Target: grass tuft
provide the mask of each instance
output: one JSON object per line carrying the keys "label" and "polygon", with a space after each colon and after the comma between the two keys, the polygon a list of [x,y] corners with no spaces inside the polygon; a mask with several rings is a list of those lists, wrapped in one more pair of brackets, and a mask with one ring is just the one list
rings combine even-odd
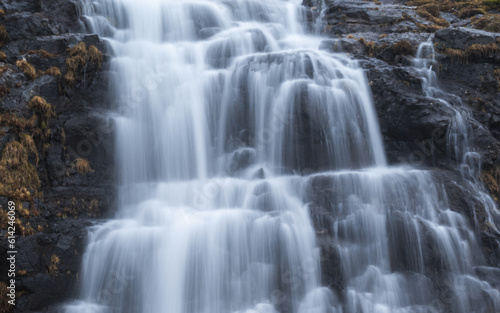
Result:
{"label": "grass tuft", "polygon": [[19,69],[23,71],[27,78],[28,77],[29,79],[33,79],[37,78],[37,73],[35,68],[29,63],[25,60],[18,60],[16,63],[16,65]]}
{"label": "grass tuft", "polygon": [[93,171],[88,161],[88,160],[82,158],[78,158],[74,160],[75,165],[74,163],[76,169],[79,174],[84,174],[93,172]]}
{"label": "grass tuft", "polygon": [[43,117],[46,120],[51,119],[49,118],[55,117],[55,112],[53,106],[50,104],[43,98],[39,96],[34,96],[30,101],[28,104],[30,108],[35,110],[39,116]]}
{"label": "grass tuft", "polygon": [[42,72],[42,75],[50,75],[58,78],[61,77],[62,74],[59,68],[57,67],[50,67],[50,68]]}

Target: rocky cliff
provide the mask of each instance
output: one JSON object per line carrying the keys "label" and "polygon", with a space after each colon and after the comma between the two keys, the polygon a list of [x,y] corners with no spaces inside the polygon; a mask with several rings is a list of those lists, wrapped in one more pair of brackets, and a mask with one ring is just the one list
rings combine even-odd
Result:
{"label": "rocky cliff", "polygon": [[[19,223],[17,230],[17,282],[18,300],[15,312],[48,312],[56,310],[56,305],[75,295],[87,228],[95,221],[113,211],[113,124],[105,116],[114,107],[107,95],[109,56],[106,44],[94,35],[86,35],[79,17],[78,4],[70,0],[4,0],[0,5],[0,117],[1,131],[0,188],[2,236],[6,233],[6,200],[16,200]],[[470,183],[458,170],[460,162],[448,154],[445,135],[451,121],[451,112],[446,106],[423,95],[421,76],[411,64],[419,43],[430,40],[435,44],[440,85],[450,96],[450,103],[467,108],[472,118],[469,122],[473,136],[474,148],[482,157],[481,183],[498,203],[500,195],[499,179],[500,149],[500,36],[494,0],[481,5],[450,1],[418,0],[414,1],[304,0],[309,28],[331,38],[322,42],[322,48],[332,52],[343,51],[358,59],[365,69],[372,90],[389,161],[394,165],[410,163],[417,167],[429,169],[447,192],[452,209],[465,214],[481,235],[483,249],[491,266],[500,267],[499,237],[485,221],[484,203],[470,190]],[[325,285],[343,289],[335,250],[328,247],[328,204],[334,195],[329,181],[317,177],[310,187],[312,214],[323,251],[322,261]],[[480,273],[495,284],[500,284],[498,273]],[[1,240],[0,251],[5,255],[7,243]],[[7,271],[1,270],[0,281],[7,281]],[[1,259],[2,268],[7,268],[6,259]],[[0,311],[7,307],[1,302]]]}
{"label": "rocky cliff", "polygon": [[[18,221],[16,228],[17,242],[16,282],[17,298],[15,312],[40,312],[74,295],[88,226],[95,220],[107,214],[113,207],[113,125],[104,117],[111,104],[107,98],[107,71],[109,57],[106,52],[106,46],[96,35],[86,35],[79,20],[77,3],[66,0],[56,1],[9,0],[0,2],[0,148],[2,152],[0,163],[0,193],[2,238],[7,230],[6,208],[7,199],[15,201]],[[7,283],[7,261],[2,257],[0,280]],[[6,256],[7,240],[0,240],[0,253]],[[0,312],[6,312],[5,298],[1,299]],[[2,298],[5,294],[5,284],[0,283]]]}
{"label": "rocky cliff", "polygon": [[[500,130],[499,126],[500,110],[500,18],[498,1],[486,1],[480,2],[419,0],[413,1],[382,0],[378,1],[346,0],[328,0],[324,1],[304,0],[303,5],[307,7],[308,27],[331,38],[322,42],[322,48],[332,52],[345,52],[357,59],[365,69],[373,95],[389,163],[394,165],[407,164],[432,171],[434,177],[447,191],[450,208],[467,216],[471,224],[475,225],[490,266],[500,267],[499,247],[500,237],[487,221],[487,207],[482,196],[471,190],[470,181],[476,181],[479,192],[489,193],[497,206],[499,200]],[[414,68],[413,60],[420,44],[429,40],[434,45],[439,85],[444,91],[444,99],[454,107],[462,108],[470,115],[467,123],[471,134],[472,150],[479,153],[483,164],[480,173],[476,178],[464,178],[459,169],[461,160],[457,160],[449,151],[447,131],[453,121],[453,112],[441,102],[426,96],[423,91],[421,74]],[[337,253],[329,244],[329,215],[328,204],[334,195],[334,188],[329,180],[318,177],[311,187],[312,215],[319,230],[319,240],[322,245],[324,283],[337,289],[343,289]],[[500,286],[500,271],[484,273],[477,269],[479,275],[486,276],[494,286]],[[429,259],[438,259],[439,253],[429,253]]]}

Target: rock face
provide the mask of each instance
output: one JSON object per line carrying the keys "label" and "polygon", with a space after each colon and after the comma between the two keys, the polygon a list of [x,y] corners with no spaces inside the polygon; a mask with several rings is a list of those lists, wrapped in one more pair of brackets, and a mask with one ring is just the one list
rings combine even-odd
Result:
{"label": "rock face", "polygon": [[[109,58],[104,42],[94,35],[85,35],[79,21],[77,3],[69,0],[12,1],[8,0],[1,3],[0,25],[8,35],[0,45],[0,51],[5,52],[5,59],[0,58],[1,119],[2,135],[0,149],[27,134],[33,137],[37,152],[30,155],[30,162],[35,166],[39,181],[38,195],[32,199],[19,198],[16,202],[18,209],[16,272],[18,296],[14,312],[45,312],[55,310],[49,308],[75,295],[82,256],[86,241],[87,229],[96,218],[108,215],[112,212],[114,195],[113,134],[113,125],[106,116],[110,106],[107,97],[107,84],[106,73]],[[36,126],[19,129],[7,118],[13,116],[25,121],[38,112],[29,103],[36,96],[40,97],[50,104],[54,113],[47,121],[37,121]],[[6,208],[7,200],[13,200],[8,194],[2,194],[0,201],[2,208]],[[6,255],[7,241],[3,239],[0,243],[1,254]],[[2,282],[7,282],[7,271],[1,271],[0,276]],[[2,268],[8,268],[6,261],[3,257],[0,263]],[[33,69],[21,64],[24,59]],[[91,170],[80,166],[89,164]],[[2,238],[6,232],[2,224]],[[38,155],[38,163],[34,159],[34,154]]]}
{"label": "rock face", "polygon": [[[444,20],[437,20],[424,13],[418,13],[418,8],[405,6],[405,1],[395,1],[385,0],[380,2],[335,0],[325,1],[323,8],[319,1],[309,0],[302,3],[309,8],[308,20],[320,33],[332,37],[321,44],[321,49],[333,52],[343,51],[357,58],[366,72],[372,91],[388,159],[391,165],[408,164],[430,170],[435,181],[444,188],[448,196],[450,208],[467,216],[471,224],[476,224],[484,253],[490,268],[477,268],[477,275],[483,277],[492,276],[486,280],[498,285],[498,272],[491,273],[491,267],[498,267],[500,263],[499,246],[500,236],[487,226],[484,209],[485,203],[481,202],[471,189],[470,181],[458,172],[459,162],[448,151],[446,136],[453,114],[450,108],[438,100],[426,97],[422,89],[421,75],[411,63],[420,43],[431,40],[436,50],[436,70],[440,87],[450,96],[443,95],[453,106],[466,108],[471,117],[468,122],[473,144],[472,150],[481,154],[482,170],[479,175],[481,192],[490,193],[495,202],[487,204],[497,206],[499,201],[498,168],[500,161],[500,120],[499,116],[500,98],[500,34],[470,28],[471,19],[459,18],[453,14],[440,12],[435,16]],[[330,204],[336,196],[331,180],[326,177],[317,177],[311,182],[309,193],[311,198],[310,209],[322,251],[322,263],[323,283],[338,291],[344,289],[337,248],[331,245],[331,226],[333,221]]]}
{"label": "rock face", "polygon": [[[108,110],[113,109],[107,98],[107,74],[109,57],[106,53],[106,45],[96,35],[83,35],[83,26],[79,23],[77,3],[70,0],[4,0],[0,5],[0,49],[6,56],[0,55],[0,132],[0,150],[4,150],[9,143],[20,139],[21,132],[12,115],[28,121],[36,112],[29,104],[35,95],[41,97],[54,108],[55,114],[43,124],[40,119],[32,129],[39,161],[35,161],[35,153],[31,152],[29,162],[36,166],[40,194],[32,201],[22,198],[17,204],[31,209],[18,212],[24,235],[17,238],[17,299],[16,312],[53,312],[57,304],[74,295],[87,231],[95,219],[109,215],[114,209],[113,123],[107,117]],[[380,3],[358,0],[304,0],[304,9],[310,28],[332,38],[322,43],[321,48],[332,52],[343,51],[357,58],[366,71],[371,87],[389,161],[393,165],[410,163],[419,167],[432,169],[434,178],[448,193],[451,207],[473,220],[477,217],[484,223],[480,206],[470,194],[466,180],[457,171],[458,162],[447,154],[446,132],[451,121],[451,112],[444,104],[424,96],[420,75],[411,65],[418,43],[431,39],[436,47],[440,85],[445,91],[458,97],[474,119],[470,122],[475,150],[482,155],[483,167],[480,177],[495,200],[500,199],[499,175],[500,153],[500,54],[499,50],[500,34],[464,28],[471,20],[458,18],[451,14],[440,14],[452,27],[438,27],[415,12],[415,8],[403,5],[408,1],[385,0]],[[322,250],[323,284],[340,291],[343,287],[338,251],[330,243],[332,217],[328,207],[335,195],[331,180],[319,177],[310,182],[311,211]],[[497,243],[500,237],[485,226],[479,230],[488,265],[500,266]],[[252,162],[254,156],[252,150],[241,150],[230,162],[230,171],[236,171]],[[477,275],[491,280],[492,285],[499,285],[499,272],[486,268],[476,268]],[[3,256],[7,250],[6,241],[1,240],[0,247]],[[91,53],[91,46],[104,54],[100,57]],[[0,204],[5,208],[8,198],[2,194]],[[0,280],[7,281],[6,272],[1,271]],[[0,259],[1,268],[7,267],[6,259]],[[261,200],[266,201],[264,185]],[[87,161],[92,171],[88,167],[78,161]]]}

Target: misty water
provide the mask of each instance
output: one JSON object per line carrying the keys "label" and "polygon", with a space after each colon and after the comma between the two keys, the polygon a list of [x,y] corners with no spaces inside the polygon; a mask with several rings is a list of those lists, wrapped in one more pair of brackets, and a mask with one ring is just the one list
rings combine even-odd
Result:
{"label": "misty water", "polygon": [[[106,37],[112,51],[110,97],[116,104],[116,155],[119,191],[117,217],[92,228],[83,260],[79,299],[64,307],[66,312],[270,313],[397,312],[494,312],[500,310],[500,292],[474,275],[474,268],[485,264],[474,227],[466,217],[450,208],[444,188],[435,182],[430,172],[409,167],[388,167],[368,82],[357,61],[342,53],[330,53],[317,49],[323,39],[306,31],[300,1],[258,0],[85,0],[81,4],[84,23],[90,32]],[[465,156],[467,133],[457,127],[450,130],[450,144]],[[335,264],[338,283],[328,286],[323,284],[321,264]],[[332,219],[314,220],[309,213],[316,204],[327,210]],[[317,184],[334,191],[319,205],[313,190]],[[420,66],[423,72],[431,68],[423,56],[419,56]],[[324,224],[327,236],[312,226]]]}

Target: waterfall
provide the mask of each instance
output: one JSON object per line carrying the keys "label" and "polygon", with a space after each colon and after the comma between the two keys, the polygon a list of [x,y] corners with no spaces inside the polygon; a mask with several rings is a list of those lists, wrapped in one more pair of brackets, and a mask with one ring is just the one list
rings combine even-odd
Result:
{"label": "waterfall", "polygon": [[[500,222],[500,213],[495,202],[490,196],[479,179],[479,175],[481,170],[481,156],[473,150],[471,143],[471,135],[472,131],[470,126],[473,122],[479,127],[484,127],[473,119],[471,115],[463,105],[461,99],[454,95],[445,92],[438,85],[438,80],[435,68],[438,64],[435,59],[435,48],[430,37],[429,40],[420,44],[413,62],[414,67],[420,72],[422,79],[422,90],[426,96],[438,101],[450,110],[451,120],[447,133],[447,150],[448,156],[454,159],[459,165],[463,177],[468,183],[473,195],[484,208],[475,208],[474,211],[482,210],[486,216],[483,222],[489,224],[493,231],[500,234],[497,226]],[[478,221],[476,220],[476,227],[478,227]]]}
{"label": "waterfall", "polygon": [[[404,167],[387,167],[381,136],[366,77],[357,62],[340,53],[334,55],[317,49],[322,39],[304,32],[299,1],[261,0],[82,0],[83,19],[89,30],[107,38],[113,53],[111,64],[112,96],[118,105],[116,154],[119,177],[119,209],[115,218],[91,229],[83,261],[80,299],[65,306],[65,312],[240,313],[438,312],[445,309],[455,312],[486,312],[500,309],[500,292],[474,275],[473,266],[485,265],[473,228],[464,216],[449,207],[445,191],[434,182],[430,172]],[[335,282],[325,287],[322,279],[333,267],[322,267],[326,260],[336,262]]]}

